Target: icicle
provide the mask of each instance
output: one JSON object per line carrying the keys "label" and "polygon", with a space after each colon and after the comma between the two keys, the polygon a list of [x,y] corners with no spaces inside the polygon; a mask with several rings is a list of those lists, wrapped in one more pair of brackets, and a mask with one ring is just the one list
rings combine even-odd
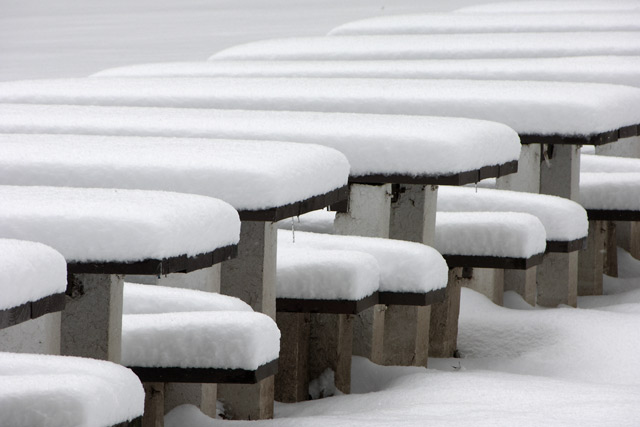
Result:
{"label": "icicle", "polygon": [[[291,218],[292,222],[292,228],[291,226],[292,234],[292,243],[295,243],[295,217],[292,216]],[[298,217],[298,223],[299,221],[299,215]]]}

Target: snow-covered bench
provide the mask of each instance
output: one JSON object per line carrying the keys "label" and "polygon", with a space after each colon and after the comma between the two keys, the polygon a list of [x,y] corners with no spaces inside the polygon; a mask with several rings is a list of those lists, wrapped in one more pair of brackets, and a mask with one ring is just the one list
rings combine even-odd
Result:
{"label": "snow-covered bench", "polygon": [[140,426],[144,403],[144,393],[138,378],[128,369],[110,362],[84,358],[47,355],[8,353],[0,353],[0,426],[56,427],[81,426],[103,426],[126,427]]}
{"label": "snow-covered bench", "polygon": [[[431,185],[444,184],[461,185],[487,176],[508,174],[513,170],[519,149],[517,137],[507,126],[481,121],[455,119],[361,114],[328,114],[307,112],[207,110],[203,109],[137,108],[22,105],[0,105],[0,132],[90,134],[162,136],[214,137],[281,140],[323,144],[337,149],[347,156],[350,164],[350,202],[348,212],[339,214],[338,228],[344,233],[397,238],[428,243],[434,237],[436,188]],[[393,309],[386,312],[387,319],[393,316]]]}
{"label": "snow-covered bench", "polygon": [[536,0],[532,1],[502,2],[481,4],[458,9],[454,12],[479,14],[484,13],[538,13],[577,12],[575,11],[604,13],[609,12],[640,12],[640,5],[634,0],[585,0],[581,1],[569,0]]}
{"label": "snow-covered bench", "polygon": [[329,32],[330,36],[379,35],[413,35],[436,34],[493,33],[522,33],[575,32],[586,31],[590,32],[633,31],[640,31],[640,13],[629,11],[624,13],[604,11],[597,14],[591,13],[569,12],[549,14],[545,13],[510,14],[507,18],[501,14],[464,14],[442,13],[399,15],[383,16],[359,20],[340,25]]}
{"label": "snow-covered bench", "polygon": [[77,189],[49,187],[0,186],[0,237],[42,242],[59,251],[66,259],[69,276],[66,291],[66,307],[62,314],[62,353],[119,361],[122,311],[122,275],[131,273],[152,275],[190,271],[209,266],[233,256],[238,239],[239,223],[236,211],[229,205],[218,200],[201,196],[162,192],[98,189]]}
{"label": "snow-covered bench", "polygon": [[[208,277],[211,283],[186,285],[237,296],[252,304],[254,309],[275,317],[275,254],[276,234],[272,222],[344,200],[347,196],[348,162],[342,154],[332,149],[315,145],[265,141],[256,141],[162,138],[139,138],[56,135],[2,135],[0,149],[3,153],[0,182],[25,185],[52,185],[78,187],[132,188],[193,193],[222,199],[238,210],[242,221],[239,256]],[[236,417],[245,417],[239,410]]]}
{"label": "snow-covered bench", "polygon": [[145,422],[154,425],[162,421],[165,412],[181,404],[198,402],[201,409],[212,416],[216,413],[216,384],[255,384],[275,374],[277,370],[280,333],[274,321],[268,315],[253,312],[249,305],[236,298],[209,292],[152,285],[126,283],[124,287],[122,346],[122,364],[131,368],[144,383],[147,399],[145,410]]}

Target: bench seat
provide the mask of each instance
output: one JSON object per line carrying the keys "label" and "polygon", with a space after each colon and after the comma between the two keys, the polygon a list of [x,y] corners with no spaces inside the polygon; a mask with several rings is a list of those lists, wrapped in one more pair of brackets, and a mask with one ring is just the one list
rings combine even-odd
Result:
{"label": "bench seat", "polygon": [[129,370],[121,366],[108,362],[81,358],[44,355],[7,353],[0,353],[0,424],[4,426],[55,427],[82,426],[139,426],[144,404],[144,393],[138,378]]}
{"label": "bench seat", "polygon": [[576,2],[572,0],[528,0],[530,1],[504,2],[487,3],[473,6],[469,6],[458,9],[454,12],[475,14],[488,13],[545,13],[570,12],[580,11],[601,13],[614,11],[619,12],[636,11],[640,11],[640,5],[633,0],[609,0],[603,1],[593,0]]}

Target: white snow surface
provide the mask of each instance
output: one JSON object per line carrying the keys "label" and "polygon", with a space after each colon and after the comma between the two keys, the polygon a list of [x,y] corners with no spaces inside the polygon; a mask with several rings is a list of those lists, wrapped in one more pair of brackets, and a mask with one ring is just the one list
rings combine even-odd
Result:
{"label": "white snow surface", "polygon": [[110,362],[76,357],[6,353],[0,353],[0,426],[57,427],[98,427],[114,425],[142,416],[144,403],[144,392],[138,377],[128,369]]}
{"label": "white snow surface", "polygon": [[380,282],[380,268],[375,257],[367,253],[350,250],[320,250],[293,244],[279,244],[277,256],[277,298],[315,299],[328,300],[348,300],[355,301],[365,298],[378,290]]}
{"label": "white snow surface", "polygon": [[262,313],[243,311],[201,311],[152,314],[129,314],[123,316],[122,329],[122,364],[126,366],[240,369],[255,370],[260,366],[278,358],[280,333],[273,319]]}
{"label": "white snow surface", "polygon": [[364,252],[371,255],[377,260],[380,270],[380,279],[379,290],[387,292],[427,292],[445,287],[448,279],[448,268],[443,258],[435,249],[419,243],[388,239],[367,237],[334,235],[306,232],[295,232],[295,243],[290,231],[279,229],[278,234],[278,248],[289,248],[295,247],[328,250],[343,250]]}
{"label": "white snow surface", "polygon": [[517,134],[505,125],[483,121],[440,117],[422,117],[394,115],[353,114],[274,111],[257,111],[116,107],[88,107],[57,105],[0,105],[0,133],[34,133],[147,136],[276,140],[314,143],[335,148],[346,156],[351,166],[351,176],[375,174],[439,175],[477,169],[484,166],[504,163],[519,158],[520,144]]}
{"label": "white snow surface", "polygon": [[538,218],[530,214],[515,212],[438,212],[436,216],[436,226],[435,247],[441,254],[448,255],[490,256],[498,257],[525,258],[544,253],[546,246],[546,235],[544,227]]}
{"label": "white snow surface", "polygon": [[[640,89],[606,84],[522,81],[505,81],[321,78],[122,78],[97,79],[93,78],[6,82],[0,83],[0,102],[8,103],[197,108],[328,112],[460,117],[493,121],[506,124],[521,134],[549,134],[582,135],[602,132],[640,123]],[[449,134],[458,134],[450,128]]]}
{"label": "white snow surface", "polygon": [[580,169],[581,173],[601,172],[620,173],[640,173],[640,159],[628,158],[619,157],[587,154],[583,152],[580,158]]}
{"label": "white snow surface", "polygon": [[212,251],[238,242],[240,223],[237,212],[229,205],[219,200],[203,196],[164,192],[106,189],[83,189],[55,187],[0,186],[0,237],[41,242],[52,247],[61,253],[68,262],[98,262],[115,261],[126,262],[186,255],[191,256]]}
{"label": "white snow surface", "polygon": [[150,314],[176,312],[211,311],[252,311],[250,306],[238,298],[221,294],[196,290],[153,285],[148,285],[125,282],[123,297],[123,314]]}
{"label": "white snow surface", "polygon": [[348,160],[336,150],[312,144],[300,144],[270,141],[253,141],[182,138],[159,138],[59,135],[0,135],[0,183],[11,185],[48,185],[55,186],[157,190],[196,194],[218,198],[241,210],[267,209],[292,203],[332,191],[347,184],[349,169]]}
{"label": "white snow surface", "polygon": [[0,238],[0,296],[0,310],[11,308],[31,301],[35,301],[50,295],[65,292],[67,284],[66,261],[62,255],[50,247],[40,243]]}
{"label": "white snow surface", "polygon": [[626,56],[637,56],[640,52],[640,39],[635,32],[586,32],[540,33],[521,33],[452,34],[380,36],[320,37],[296,37],[258,41],[240,45],[223,50],[211,56],[210,60],[356,60],[439,59],[509,58],[585,56],[603,55]]}
{"label": "white snow surface", "polygon": [[518,1],[487,3],[459,8],[454,12],[471,13],[534,13],[583,12],[604,13],[616,11],[617,12],[635,12],[640,11],[640,4],[635,0],[535,0],[533,1]]}
{"label": "white snow surface", "polygon": [[640,57],[628,56],[591,56],[587,57],[490,59],[426,60],[411,60],[377,61],[373,60],[353,61],[235,61],[184,62],[140,64],[109,69],[99,72],[94,76],[105,77],[297,77],[439,79],[504,80],[535,80],[619,84],[640,87]]}
{"label": "white snow surface", "polygon": [[298,231],[303,231],[326,234],[335,234],[334,223],[336,212],[325,210],[315,210],[293,218],[282,220],[276,223],[278,228],[282,230],[293,230],[294,233]]}
{"label": "white snow surface", "polygon": [[545,13],[511,14],[507,16],[500,14],[463,15],[448,13],[399,15],[382,16],[346,23],[331,30],[328,35],[398,35],[421,34],[502,33],[536,32],[541,33],[549,32],[612,31],[640,31],[640,14],[636,12],[614,13],[604,13],[599,14],[587,13],[557,13],[551,14]]}
{"label": "white snow surface", "polygon": [[548,241],[570,241],[586,237],[588,232],[588,222],[586,212],[579,204],[570,200],[554,196],[481,188],[439,186],[437,209],[444,212],[487,211],[505,211],[529,213],[537,217],[542,223],[546,231],[546,237]]}
{"label": "white snow surface", "polygon": [[640,210],[640,173],[610,173],[604,172],[580,173],[580,203],[587,209],[622,210],[631,210],[636,211]]}

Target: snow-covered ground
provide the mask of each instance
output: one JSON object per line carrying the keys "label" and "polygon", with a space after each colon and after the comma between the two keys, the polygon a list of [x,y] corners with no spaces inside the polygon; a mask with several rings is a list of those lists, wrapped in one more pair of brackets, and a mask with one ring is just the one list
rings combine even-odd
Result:
{"label": "snow-covered ground", "polygon": [[[300,404],[276,405],[276,420],[246,423],[234,421],[233,426],[427,426],[638,426],[640,422],[640,263],[620,252],[620,279],[605,278],[606,296],[580,298],[578,308],[530,309],[514,294],[505,295],[506,308],[496,306],[474,291],[463,290],[459,343],[462,359],[430,359],[428,368],[378,367],[363,359],[355,358],[351,396],[337,396]],[[322,35],[335,26],[351,20],[394,13],[441,11],[483,2],[479,0],[453,0],[446,2],[411,0],[141,0],[47,0],[0,0],[0,80],[84,76],[110,67],[151,61],[204,60],[215,52],[233,45],[263,38]],[[192,406],[176,408],[167,418],[167,426],[194,427],[229,425],[226,421],[209,419]]]}

